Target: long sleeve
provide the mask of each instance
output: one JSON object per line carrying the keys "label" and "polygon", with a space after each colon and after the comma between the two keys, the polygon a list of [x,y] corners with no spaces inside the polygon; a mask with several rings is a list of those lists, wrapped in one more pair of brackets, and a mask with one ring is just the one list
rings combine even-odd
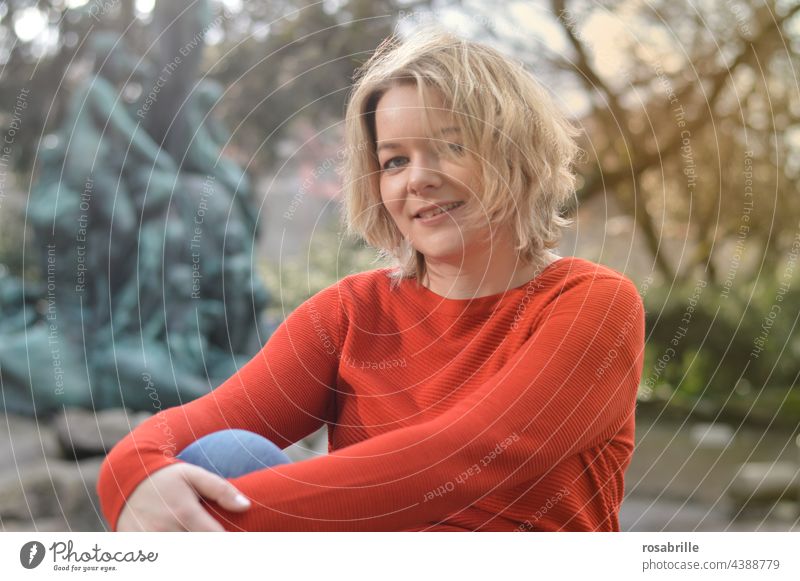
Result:
{"label": "long sleeve", "polygon": [[227,530],[400,530],[437,522],[499,490],[533,482],[569,456],[609,441],[634,414],[636,392],[641,374],[644,333],[644,309],[636,289],[626,277],[577,277],[545,308],[530,337],[501,370],[435,419],[382,434],[319,458],[259,471],[232,480],[233,484],[255,502],[245,513],[233,513],[208,505]]}
{"label": "long sleeve", "polygon": [[337,350],[340,328],[341,300],[338,285],[332,285],[309,299],[291,313],[272,335],[264,347],[240,370],[216,389],[205,396],[187,404],[160,412],[147,420],[112,449],[101,467],[97,487],[102,510],[114,530],[120,513],[127,498],[141,481],[157,470],[180,461],[173,457],[194,440],[221,429],[238,428],[259,433],[282,447],[292,444],[334,419],[335,388],[338,365]]}

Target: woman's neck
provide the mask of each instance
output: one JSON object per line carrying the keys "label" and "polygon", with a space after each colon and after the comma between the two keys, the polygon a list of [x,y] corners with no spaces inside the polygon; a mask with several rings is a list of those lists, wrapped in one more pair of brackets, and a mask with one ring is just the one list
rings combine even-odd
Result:
{"label": "woman's neck", "polygon": [[426,271],[420,282],[430,290],[441,296],[452,299],[465,299],[482,297],[502,293],[507,290],[521,286],[538,275],[545,268],[560,257],[546,250],[539,258],[532,262],[524,262],[519,256],[512,253],[505,253],[493,256],[491,260],[473,260],[469,263],[456,263],[440,260],[426,260]]}

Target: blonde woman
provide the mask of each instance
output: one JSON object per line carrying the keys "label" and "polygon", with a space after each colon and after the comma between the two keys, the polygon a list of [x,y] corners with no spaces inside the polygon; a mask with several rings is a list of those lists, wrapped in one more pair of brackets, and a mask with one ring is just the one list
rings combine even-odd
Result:
{"label": "blonde woman", "polygon": [[[98,486],[103,511],[114,530],[432,530],[443,531],[618,530],[624,474],[633,450],[635,396],[641,373],[643,345],[643,307],[634,285],[617,271],[580,259],[553,255],[564,222],[558,212],[574,189],[575,132],[538,83],[520,66],[491,48],[438,32],[421,32],[406,40],[387,39],[359,72],[347,109],[345,189],[348,228],[395,261],[395,266],[348,276],[307,300],[288,317],[259,353],[231,379],[203,398],[153,416],[112,450],[102,468]],[[291,464],[281,450],[327,424],[330,454]]]}

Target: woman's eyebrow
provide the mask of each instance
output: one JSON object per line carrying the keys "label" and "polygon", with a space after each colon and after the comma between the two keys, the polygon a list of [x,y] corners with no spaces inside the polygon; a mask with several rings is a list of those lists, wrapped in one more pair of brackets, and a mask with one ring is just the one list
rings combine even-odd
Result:
{"label": "woman's eyebrow", "polygon": [[380,152],[381,150],[388,149],[397,149],[401,147],[400,144],[393,142],[382,142],[377,146],[376,151],[376,152]]}
{"label": "woman's eyebrow", "polygon": [[[376,153],[381,151],[385,149],[397,149],[401,147],[401,145],[395,142],[389,141],[383,141],[378,144],[376,149]],[[461,133],[461,128],[453,126],[444,128],[438,132],[442,135],[457,133]]]}

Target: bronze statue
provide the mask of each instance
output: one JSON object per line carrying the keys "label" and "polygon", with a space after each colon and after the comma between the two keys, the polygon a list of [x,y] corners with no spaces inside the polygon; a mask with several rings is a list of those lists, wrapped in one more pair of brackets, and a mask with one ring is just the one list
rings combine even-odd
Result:
{"label": "bronze statue", "polygon": [[155,34],[169,26],[154,54],[138,58],[116,34],[101,32],[91,38],[96,71],[71,98],[69,112],[52,147],[42,150],[36,184],[31,194],[29,213],[43,270],[40,284],[0,277],[0,373],[5,411],[17,413],[47,413],[66,405],[98,409],[120,406],[153,412],[194,399],[225,380],[260,348],[271,332],[260,318],[269,296],[252,269],[258,218],[247,173],[220,153],[229,136],[211,114],[223,91],[210,80],[197,81],[203,35],[211,22],[206,1],[176,19],[188,2],[157,3]]}

